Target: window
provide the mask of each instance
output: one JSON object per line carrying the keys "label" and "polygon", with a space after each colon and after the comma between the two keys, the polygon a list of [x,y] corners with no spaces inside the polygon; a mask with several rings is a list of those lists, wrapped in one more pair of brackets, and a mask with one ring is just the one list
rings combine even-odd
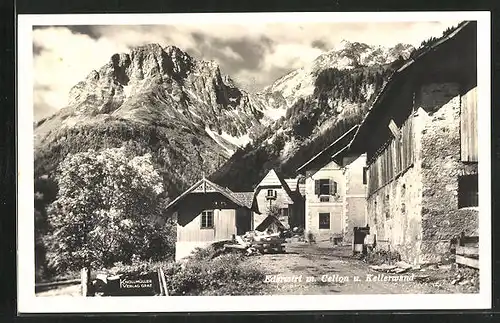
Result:
{"label": "window", "polygon": [[330,229],[330,213],[319,213],[319,229]]}
{"label": "window", "polygon": [[280,215],[283,217],[288,217],[289,215],[288,208],[282,208],[280,211]]}
{"label": "window", "polygon": [[328,179],[318,179],[320,180],[315,180],[315,194],[319,196],[320,195],[333,195],[337,193],[337,184],[335,181]]}
{"label": "window", "polygon": [[363,184],[367,184],[367,175],[368,167],[363,167]]}
{"label": "window", "polygon": [[471,175],[460,176],[458,182],[458,208],[478,206],[478,176],[479,175],[475,174]]}
{"label": "window", "polygon": [[269,199],[276,199],[277,195],[277,194],[276,190],[270,189],[268,189],[267,192],[266,198]]}
{"label": "window", "polygon": [[213,222],[214,224],[214,214],[213,210],[206,210],[201,213],[201,228],[204,229],[210,229],[214,227]]}
{"label": "window", "polygon": [[318,182],[320,182],[320,195],[329,195],[330,193],[330,181],[327,179],[322,179]]}

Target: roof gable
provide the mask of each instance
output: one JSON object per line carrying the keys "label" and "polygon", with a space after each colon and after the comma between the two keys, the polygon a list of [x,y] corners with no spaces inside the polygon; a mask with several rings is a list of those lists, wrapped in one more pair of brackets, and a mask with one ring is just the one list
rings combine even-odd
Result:
{"label": "roof gable", "polygon": [[288,202],[289,204],[293,204],[294,202],[293,195],[292,191],[281,174],[277,172],[273,169],[271,169],[256,187],[255,192],[257,192],[261,189],[267,187],[273,187],[279,186],[283,188],[287,194],[288,198]]}
{"label": "roof gable", "polygon": [[203,178],[197,182],[183,193],[175,199],[169,203],[166,207],[167,210],[172,209],[176,205],[184,198],[189,194],[202,194],[206,193],[215,192],[222,194],[237,205],[246,208],[251,209],[246,201],[242,201],[236,194],[227,188],[225,188],[214,183],[205,178]]}
{"label": "roof gable", "polygon": [[255,229],[255,230],[263,232],[265,230],[271,225],[274,224],[280,229],[285,230],[286,228],[281,222],[279,219],[272,215],[268,215]]}
{"label": "roof gable", "polygon": [[280,186],[283,184],[282,183],[278,175],[275,171],[274,169],[271,169],[266,175],[259,183],[257,186],[258,187],[273,186]]}

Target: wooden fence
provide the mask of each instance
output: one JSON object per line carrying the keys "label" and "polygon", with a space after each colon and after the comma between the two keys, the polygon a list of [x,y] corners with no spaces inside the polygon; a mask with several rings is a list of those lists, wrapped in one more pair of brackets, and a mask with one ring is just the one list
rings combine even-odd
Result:
{"label": "wooden fence", "polygon": [[455,248],[456,263],[465,266],[474,268],[479,269],[479,250],[478,245],[479,241],[479,237],[476,236],[472,237],[463,237],[458,240]]}
{"label": "wooden fence", "polygon": [[375,160],[368,165],[368,196],[369,196],[392,181],[406,171],[414,162],[414,157],[415,145],[413,135],[413,118],[410,116],[404,124],[400,128],[400,137],[391,139],[377,151]]}

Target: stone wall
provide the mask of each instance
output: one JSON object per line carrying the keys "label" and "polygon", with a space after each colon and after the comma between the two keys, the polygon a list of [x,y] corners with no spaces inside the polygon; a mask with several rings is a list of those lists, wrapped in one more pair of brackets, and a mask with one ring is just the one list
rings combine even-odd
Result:
{"label": "stone wall", "polygon": [[478,225],[478,214],[476,209],[472,208],[458,209],[458,179],[460,175],[469,174],[477,174],[477,163],[461,163],[460,118],[460,100],[459,85],[455,83],[446,83],[444,84],[430,84],[422,87],[417,99],[417,104],[429,112],[425,126],[422,130],[422,178],[423,182],[422,221],[422,257],[424,261],[432,262],[439,261],[446,261],[449,255],[450,240],[458,236],[463,232],[467,235],[477,235]]}
{"label": "stone wall", "polygon": [[400,177],[377,191],[369,197],[367,203],[368,219],[368,223],[370,227],[370,234],[376,234],[378,248],[387,249],[399,252],[404,260],[411,263],[419,263],[420,243],[422,237],[421,216],[421,176],[418,164],[410,168]]}
{"label": "stone wall", "polygon": [[419,109],[411,116],[413,123],[414,163],[399,176],[385,186],[376,191],[368,197],[367,202],[368,225],[370,226],[370,234],[375,234],[378,248],[399,252],[403,260],[413,264],[420,263],[420,251],[422,236],[422,228],[421,217],[422,199],[421,148],[421,130],[426,122],[426,112]]}
{"label": "stone wall", "polygon": [[477,174],[477,163],[462,163],[460,157],[460,85],[453,83],[423,85],[417,92],[415,98],[415,112],[413,116],[414,125],[415,159],[413,166],[400,176],[367,198],[368,223],[371,228],[371,233],[376,234],[378,247],[399,251],[404,260],[413,263],[441,262],[449,260],[451,240],[463,233],[467,235],[478,235],[478,215],[477,208],[458,208],[458,179],[460,175]]}

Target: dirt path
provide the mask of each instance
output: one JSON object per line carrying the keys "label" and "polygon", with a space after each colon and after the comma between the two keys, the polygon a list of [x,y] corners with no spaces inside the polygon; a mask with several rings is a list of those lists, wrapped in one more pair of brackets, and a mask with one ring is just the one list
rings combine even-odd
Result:
{"label": "dirt path", "polygon": [[[249,258],[250,262],[264,271],[270,281],[266,285],[265,294],[298,295],[315,294],[398,294],[409,293],[413,294],[440,293],[461,293],[460,286],[440,282],[439,275],[447,274],[442,271],[434,271],[430,272],[415,271],[398,275],[404,281],[380,281],[385,276],[390,276],[394,274],[382,274],[371,269],[367,264],[351,257],[351,249],[347,247],[334,247],[328,244],[316,245],[311,246],[305,243],[297,242],[286,244],[286,254],[268,254]],[[435,278],[433,282],[419,282],[418,277],[430,274]],[[410,281],[412,274],[417,278]],[[312,277],[310,281],[307,281],[307,277]]]}

